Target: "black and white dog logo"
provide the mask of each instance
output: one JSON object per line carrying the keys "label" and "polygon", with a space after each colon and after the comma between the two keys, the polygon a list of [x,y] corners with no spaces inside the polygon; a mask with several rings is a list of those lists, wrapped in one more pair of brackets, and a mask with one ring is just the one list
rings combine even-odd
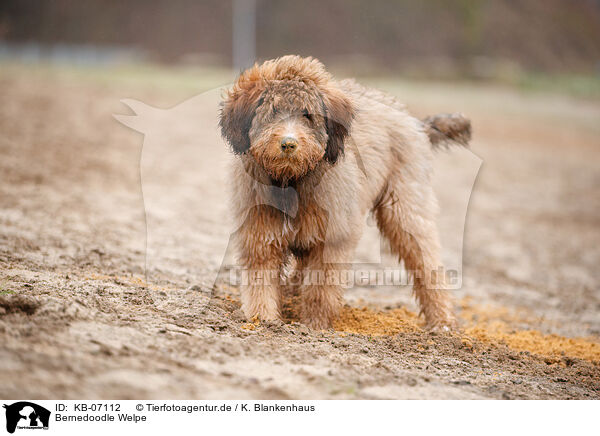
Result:
{"label": "black and white dog logo", "polygon": [[51,412],[43,407],[31,402],[22,401],[7,405],[2,405],[6,410],[6,428],[9,433],[14,433],[16,429],[48,429],[49,421]]}

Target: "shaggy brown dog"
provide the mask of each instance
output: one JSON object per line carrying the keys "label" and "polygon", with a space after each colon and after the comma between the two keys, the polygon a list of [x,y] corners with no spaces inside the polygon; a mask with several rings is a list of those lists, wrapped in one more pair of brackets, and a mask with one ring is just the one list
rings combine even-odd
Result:
{"label": "shaggy brown dog", "polygon": [[470,122],[460,115],[437,116],[421,121],[409,115],[401,104],[387,94],[361,86],[353,80],[335,81],[317,59],[286,56],[253,67],[242,73],[222,103],[220,118],[222,134],[240,159],[235,159],[233,171],[233,206],[235,215],[243,223],[236,235],[240,263],[252,273],[250,281],[241,284],[242,308],[247,317],[272,320],[281,318],[281,274],[290,257],[294,256],[297,273],[304,277],[299,289],[301,320],[314,329],[329,328],[340,311],[345,273],[361,235],[366,213],[373,212],[380,231],[413,276],[415,295],[429,327],[452,327],[455,323],[451,302],[444,288],[444,275],[439,256],[440,246],[435,222],[437,204],[431,185],[433,145],[457,141],[465,146],[470,137]]}

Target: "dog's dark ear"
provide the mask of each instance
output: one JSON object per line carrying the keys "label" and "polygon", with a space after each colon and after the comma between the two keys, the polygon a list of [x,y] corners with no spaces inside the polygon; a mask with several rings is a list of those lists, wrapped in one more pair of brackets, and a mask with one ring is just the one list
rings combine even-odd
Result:
{"label": "dog's dark ear", "polygon": [[221,105],[219,124],[223,138],[229,143],[234,153],[239,154],[245,153],[250,147],[249,131],[251,127],[255,112],[260,105],[262,100],[261,96],[264,88],[262,81],[252,74],[254,69],[251,69],[241,75],[231,90],[228,91]]}
{"label": "dog's dark ear", "polygon": [[328,138],[324,159],[333,164],[344,152],[344,142],[349,133],[352,121],[355,114],[355,109],[351,100],[341,91],[336,88],[333,88],[324,93],[323,99],[325,111],[325,121]]}

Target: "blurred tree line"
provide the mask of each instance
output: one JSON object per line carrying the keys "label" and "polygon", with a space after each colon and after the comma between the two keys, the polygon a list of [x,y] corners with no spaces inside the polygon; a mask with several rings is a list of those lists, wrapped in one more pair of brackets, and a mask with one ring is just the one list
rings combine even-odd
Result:
{"label": "blurred tree line", "polygon": [[[367,0],[256,0],[256,52],[259,60],[289,53],[315,56],[324,61],[377,70],[412,70],[427,69],[435,72],[484,70],[499,65],[512,65],[527,70],[561,72],[595,72],[600,62],[600,0]],[[62,44],[79,44],[134,47],[144,51],[154,60],[172,62],[198,57],[223,64],[231,64],[232,42],[232,0],[1,0],[0,5],[0,42],[33,42],[45,45]]]}

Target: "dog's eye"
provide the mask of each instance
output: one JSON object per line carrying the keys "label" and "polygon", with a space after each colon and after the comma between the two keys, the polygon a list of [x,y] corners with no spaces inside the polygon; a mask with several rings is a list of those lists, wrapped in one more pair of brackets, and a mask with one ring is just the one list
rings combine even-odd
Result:
{"label": "dog's eye", "polygon": [[303,113],[303,117],[312,122],[313,118],[312,114],[311,114],[306,110],[304,110]]}

